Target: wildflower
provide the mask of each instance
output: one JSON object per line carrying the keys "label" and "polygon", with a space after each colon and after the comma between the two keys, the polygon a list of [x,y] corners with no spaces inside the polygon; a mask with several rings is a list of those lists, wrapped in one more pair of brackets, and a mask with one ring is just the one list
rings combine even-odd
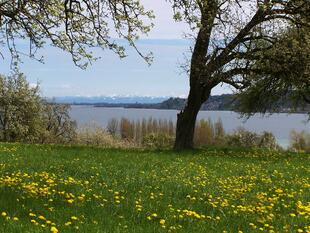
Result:
{"label": "wildflower", "polygon": [[77,220],[79,219],[75,216],[72,216],[71,219],[73,220]]}
{"label": "wildflower", "polygon": [[58,229],[54,226],[52,226],[50,230],[52,233],[58,233],[59,232]]}
{"label": "wildflower", "polygon": [[46,220],[44,216],[40,215],[38,218],[42,220]]}
{"label": "wildflower", "polygon": [[161,219],[160,222],[161,225],[164,225],[166,221],[163,219]]}
{"label": "wildflower", "polygon": [[2,212],[1,215],[1,216],[6,217],[7,215],[7,213],[6,212]]}

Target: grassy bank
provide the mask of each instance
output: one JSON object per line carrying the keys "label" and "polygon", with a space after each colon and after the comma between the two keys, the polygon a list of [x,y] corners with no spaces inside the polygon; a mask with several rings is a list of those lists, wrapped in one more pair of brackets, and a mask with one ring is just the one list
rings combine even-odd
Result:
{"label": "grassy bank", "polygon": [[0,232],[150,232],[309,232],[310,210],[310,156],[303,154],[288,154],[258,150],[218,149],[179,153],[164,151],[107,150],[82,147],[43,146],[12,144],[0,144]]}

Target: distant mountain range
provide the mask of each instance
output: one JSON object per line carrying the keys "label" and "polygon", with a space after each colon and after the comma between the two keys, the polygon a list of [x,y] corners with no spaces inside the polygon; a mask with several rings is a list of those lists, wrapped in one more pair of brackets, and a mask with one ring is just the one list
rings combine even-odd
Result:
{"label": "distant mountain range", "polygon": [[[114,96],[110,97],[104,96],[86,97],[66,96],[64,97],[58,97],[51,99],[49,99],[57,103],[60,103],[76,105],[93,105],[96,107],[113,107],[134,108],[157,109],[172,109],[179,110],[183,109],[186,103],[186,98],[170,97],[157,97],[135,96]],[[202,110],[233,110],[233,96],[228,94],[225,95],[211,96],[207,102],[202,106]]]}
{"label": "distant mountain range", "polygon": [[[109,97],[105,96],[87,97],[78,97],[68,96],[66,97],[57,97],[51,100],[55,102],[60,103],[75,105],[92,105],[96,107],[113,107],[130,108],[153,109],[170,109],[179,110],[183,109],[186,103],[186,98],[170,97],[157,97],[135,96],[115,96]],[[219,95],[211,96],[206,103],[202,104],[201,110],[220,111],[234,111],[236,108],[236,103],[234,100],[234,95],[230,94]],[[291,106],[290,102],[282,102],[278,104],[280,104],[281,108],[280,112],[290,112]],[[297,112],[309,112],[310,106],[306,108]]]}
{"label": "distant mountain range", "polygon": [[[95,107],[116,107],[133,108],[154,109],[170,109],[179,110],[183,109],[186,103],[186,99],[182,98],[174,98],[172,97],[170,98],[158,103],[137,103],[139,102],[133,103],[101,103],[95,104]],[[227,95],[211,96],[206,103],[202,105],[201,110],[233,110],[234,106],[233,95],[225,94]]]}
{"label": "distant mountain range", "polygon": [[104,103],[105,104],[137,104],[135,103],[151,104],[160,103],[168,99],[170,97],[158,97],[136,96],[93,96],[89,97],[85,96],[66,96],[62,97],[55,97],[49,100],[52,100],[57,103],[72,104],[91,104],[91,105]]}

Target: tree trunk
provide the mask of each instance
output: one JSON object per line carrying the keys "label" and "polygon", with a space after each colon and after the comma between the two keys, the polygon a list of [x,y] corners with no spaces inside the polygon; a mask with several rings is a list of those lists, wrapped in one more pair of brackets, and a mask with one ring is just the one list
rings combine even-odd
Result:
{"label": "tree trunk", "polygon": [[216,16],[216,10],[215,12],[211,5],[210,11],[203,12],[202,21],[202,26],[199,31],[196,40],[191,60],[190,77],[190,90],[186,106],[183,111],[178,114],[176,130],[176,138],[174,148],[176,150],[192,149],[194,146],[194,135],[196,120],[197,116],[202,104],[209,98],[211,90],[214,86],[214,83],[209,78],[209,74],[212,75],[212,70],[206,70],[206,63],[211,32],[213,26],[213,22]]}
{"label": "tree trunk", "polygon": [[186,106],[178,115],[177,120],[176,133],[176,137],[174,147],[175,150],[193,149],[194,145],[194,134],[197,116],[202,104],[209,98],[210,94],[210,90],[207,91],[199,85],[197,88],[191,87]]}

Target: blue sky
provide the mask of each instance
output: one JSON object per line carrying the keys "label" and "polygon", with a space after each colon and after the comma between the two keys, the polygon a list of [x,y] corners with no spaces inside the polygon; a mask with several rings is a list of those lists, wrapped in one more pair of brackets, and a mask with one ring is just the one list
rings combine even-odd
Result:
{"label": "blue sky", "polygon": [[[152,51],[154,54],[154,62],[150,67],[131,49],[127,50],[128,57],[124,59],[120,60],[116,55],[109,51],[96,51],[102,58],[86,69],[82,70],[74,66],[69,55],[56,48],[50,47],[46,47],[39,52],[44,56],[45,64],[26,58],[23,59],[24,63],[20,65],[20,70],[25,73],[29,82],[34,84],[40,82],[43,96],[51,97],[56,96],[91,96],[130,95],[153,96],[180,96],[185,97],[188,92],[188,78],[181,71],[179,67],[180,63],[184,62],[184,55],[188,50],[189,46],[189,42],[182,40],[182,35],[187,29],[186,25],[181,23],[175,23],[172,19],[172,10],[168,3],[148,0],[142,0],[146,8],[153,9],[156,16],[154,28],[148,37],[138,42],[138,46],[141,51]],[[0,73],[9,74],[10,60],[7,56],[1,63]],[[219,94],[230,92],[227,88],[217,87],[212,94]]]}

